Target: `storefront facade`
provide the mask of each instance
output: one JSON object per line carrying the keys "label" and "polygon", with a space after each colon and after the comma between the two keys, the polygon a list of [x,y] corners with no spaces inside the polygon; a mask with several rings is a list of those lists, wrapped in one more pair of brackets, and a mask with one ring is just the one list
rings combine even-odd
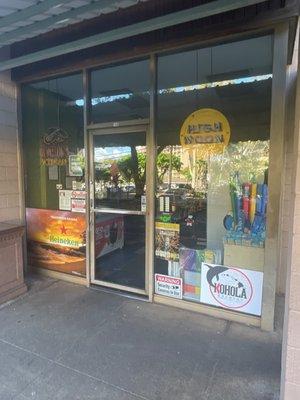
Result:
{"label": "storefront facade", "polygon": [[[298,1],[223,1],[167,0],[136,1],[129,5],[120,0],[123,5],[119,11],[112,8],[77,23],[52,15],[52,23],[64,23],[66,27],[51,31],[48,20],[35,22],[44,34],[30,34],[30,26],[0,33],[0,40],[11,43],[10,52],[2,51],[0,66],[0,189],[0,222],[15,221],[26,227],[25,272],[33,270],[46,275],[145,299],[154,302],[243,323],[269,331],[274,330],[276,294],[285,295],[285,306],[281,397],[288,400],[300,398],[300,384],[297,372],[300,364],[299,229],[299,48]],[[72,17],[97,7],[96,1],[60,13]],[[24,12],[37,16],[33,8],[47,7],[43,1]],[[9,24],[18,23],[21,11],[10,18]],[[22,256],[16,255],[20,269]]]}
{"label": "storefront facade", "polygon": [[196,41],[187,45],[121,61],[116,54],[115,61],[105,65],[21,83],[22,121],[28,254],[28,265],[40,270],[60,273],[62,278],[72,277],[83,284],[100,286],[144,296],[150,300],[271,329],[273,325],[280,230],[280,202],[283,165],[285,73],[284,59],[288,48],[288,24],[277,24],[265,29],[228,38],[216,38],[208,44]]}

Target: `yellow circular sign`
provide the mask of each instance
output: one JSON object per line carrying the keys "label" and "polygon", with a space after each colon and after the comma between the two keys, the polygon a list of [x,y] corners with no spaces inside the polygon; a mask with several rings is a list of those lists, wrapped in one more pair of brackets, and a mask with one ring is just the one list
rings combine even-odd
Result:
{"label": "yellow circular sign", "polygon": [[204,109],[200,109],[194,112],[187,117],[182,126],[180,133],[180,140],[181,144],[184,148],[197,150],[198,156],[203,158],[210,155],[223,153],[224,148],[228,145],[230,138],[230,126],[228,120],[222,113],[214,109],[206,108]]}

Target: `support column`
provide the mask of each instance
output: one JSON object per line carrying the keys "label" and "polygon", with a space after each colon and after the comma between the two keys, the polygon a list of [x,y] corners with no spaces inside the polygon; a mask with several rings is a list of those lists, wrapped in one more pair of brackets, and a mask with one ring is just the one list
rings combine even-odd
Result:
{"label": "support column", "polygon": [[298,41],[296,41],[295,54],[297,58],[298,72],[296,91],[295,114],[294,134],[293,171],[291,183],[291,215],[289,221],[289,236],[287,266],[286,300],[285,307],[285,315],[283,335],[282,362],[281,400],[300,400],[300,84],[299,69],[300,63]]}

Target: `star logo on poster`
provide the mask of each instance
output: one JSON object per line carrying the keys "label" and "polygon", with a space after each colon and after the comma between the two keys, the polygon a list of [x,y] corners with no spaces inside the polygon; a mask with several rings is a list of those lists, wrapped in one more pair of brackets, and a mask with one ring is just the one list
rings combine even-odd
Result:
{"label": "star logo on poster", "polygon": [[61,234],[65,234],[66,235],[67,234],[67,230],[64,225],[60,228],[61,230]]}

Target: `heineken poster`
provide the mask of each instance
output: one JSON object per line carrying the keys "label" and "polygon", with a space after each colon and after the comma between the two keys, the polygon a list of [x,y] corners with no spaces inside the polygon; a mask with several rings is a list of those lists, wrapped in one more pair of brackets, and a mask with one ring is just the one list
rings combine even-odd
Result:
{"label": "heineken poster", "polygon": [[28,263],[34,267],[44,268],[60,272],[82,276],[84,276],[86,268],[85,264],[86,254],[86,229],[85,214],[67,211],[26,208],[27,229]]}

